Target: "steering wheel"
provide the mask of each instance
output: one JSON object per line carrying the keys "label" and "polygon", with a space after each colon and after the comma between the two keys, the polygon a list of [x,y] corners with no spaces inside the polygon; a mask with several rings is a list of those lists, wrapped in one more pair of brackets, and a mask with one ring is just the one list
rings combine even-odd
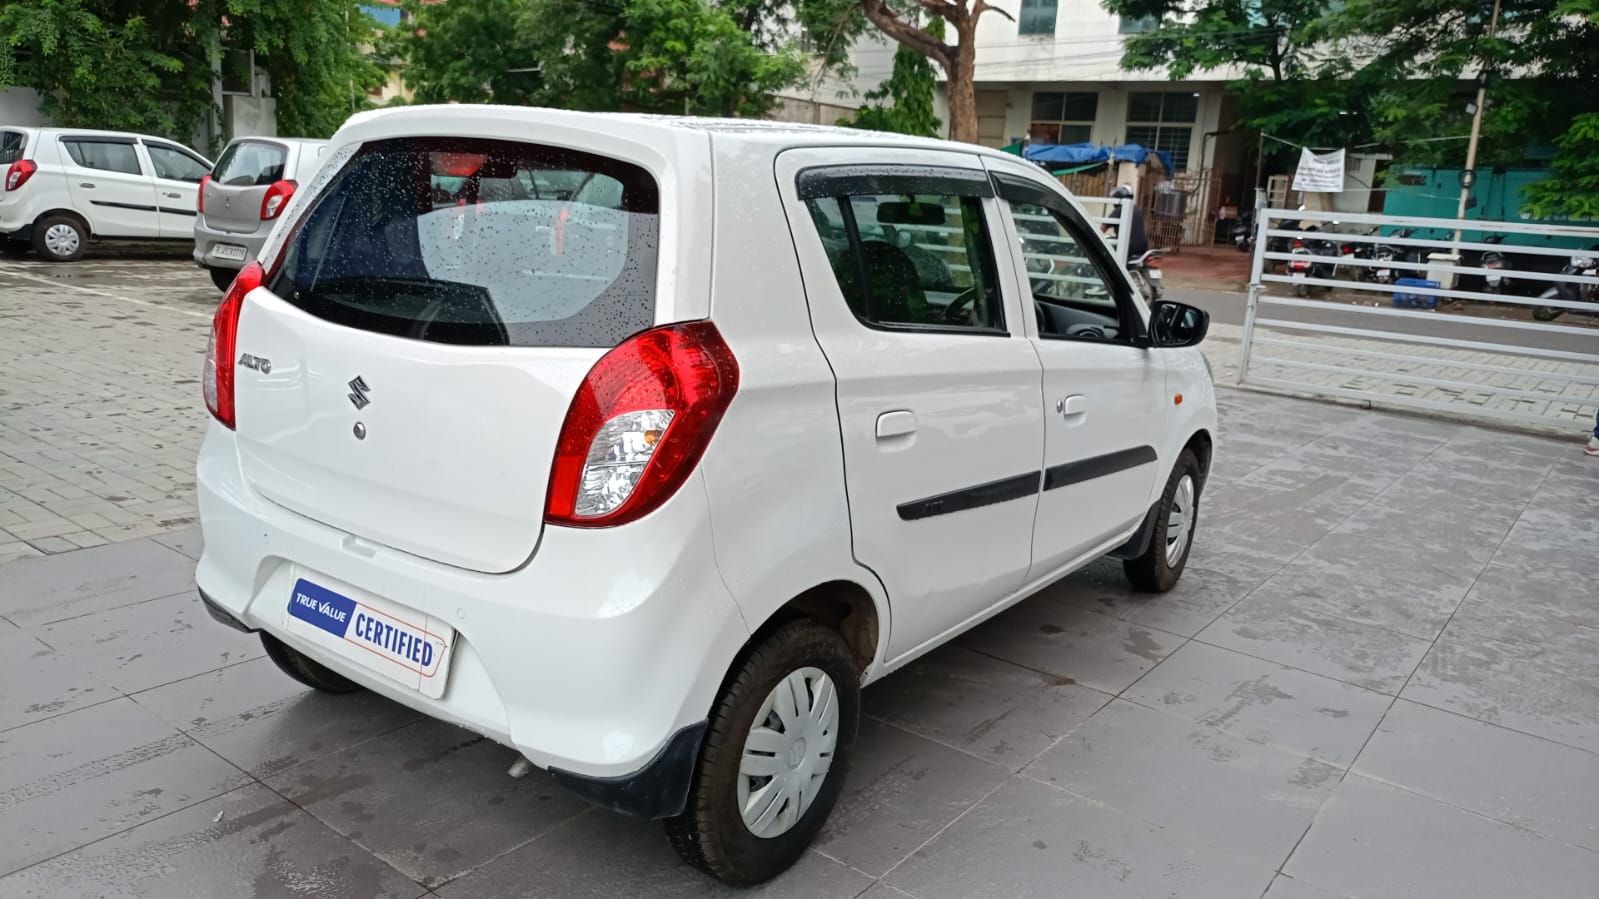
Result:
{"label": "steering wheel", "polygon": [[1089,324],[1079,324],[1068,328],[1066,334],[1071,337],[1094,340],[1103,340],[1108,338],[1106,330],[1099,325]]}
{"label": "steering wheel", "polygon": [[972,304],[978,294],[977,287],[971,287],[959,294],[947,305],[943,309],[939,317],[942,324],[970,324],[971,320],[965,309]]}

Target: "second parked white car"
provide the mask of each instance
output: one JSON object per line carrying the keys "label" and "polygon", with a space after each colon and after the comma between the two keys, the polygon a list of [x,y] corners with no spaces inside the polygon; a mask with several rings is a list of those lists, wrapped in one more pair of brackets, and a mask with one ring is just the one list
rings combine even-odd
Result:
{"label": "second parked white car", "polygon": [[14,254],[32,249],[43,259],[60,262],[81,259],[93,239],[192,240],[200,182],[211,171],[211,163],[199,154],[172,141],[146,135],[74,129],[2,127],[0,139],[0,247]]}
{"label": "second parked white car", "polygon": [[256,263],[242,270],[217,309],[203,383],[212,422],[197,463],[204,547],[196,582],[214,617],[260,636],[270,657],[291,677],[328,692],[369,689],[502,742],[579,794],[609,808],[664,820],[673,845],[689,862],[733,884],[767,880],[799,858],[842,792],[857,732],[862,688],[1101,556],[1119,557],[1136,588],[1167,591],[1185,568],[1212,455],[1217,416],[1212,381],[1200,351],[1206,313],[1171,301],[1146,306],[1073,198],[1034,165],[979,147],[837,129],[461,105],[357,114],[334,138],[321,173],[297,192]]}

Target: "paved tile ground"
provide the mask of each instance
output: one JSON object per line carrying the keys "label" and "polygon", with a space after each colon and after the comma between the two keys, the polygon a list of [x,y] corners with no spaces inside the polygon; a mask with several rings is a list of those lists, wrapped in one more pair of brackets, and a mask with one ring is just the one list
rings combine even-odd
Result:
{"label": "paved tile ground", "polygon": [[[1030,896],[1331,897],[1593,897],[1599,878],[1599,565],[1599,465],[1566,442],[1244,392],[1223,391],[1223,443],[1187,576],[1171,595],[1132,596],[1114,564],[1097,564],[866,691],[866,717],[848,790],[815,848],[794,871],[750,895],[927,899]],[[731,894],[676,862],[656,826],[589,809],[541,775],[505,778],[513,752],[375,697],[312,695],[278,673],[253,640],[210,622],[193,597],[198,533],[146,518],[162,533],[106,532],[119,542],[0,563],[0,897],[328,896],[333,897],[696,896]],[[19,464],[101,499],[116,476],[145,484],[147,455],[167,452],[194,423],[194,353],[160,347],[193,338],[180,311],[215,301],[206,293],[156,295],[157,310],[0,271],[0,435],[47,442],[31,428],[69,426],[56,404],[77,406],[76,444],[37,449]],[[91,343],[135,372],[124,379],[115,362],[75,367],[61,340],[76,329],[104,334]],[[25,501],[69,522],[72,509],[43,494]],[[56,353],[61,372],[31,360],[31,352]],[[63,304],[59,317],[30,311],[40,302]],[[150,465],[188,476],[179,459]],[[8,504],[28,488],[7,479]],[[121,405],[150,411],[112,420]]]}

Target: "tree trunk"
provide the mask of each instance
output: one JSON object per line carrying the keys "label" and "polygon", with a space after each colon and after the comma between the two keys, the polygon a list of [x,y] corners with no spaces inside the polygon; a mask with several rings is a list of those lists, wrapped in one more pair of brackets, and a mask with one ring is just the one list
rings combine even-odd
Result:
{"label": "tree trunk", "polygon": [[953,58],[946,68],[950,123],[949,138],[956,142],[979,143],[979,130],[975,98],[975,45],[976,17],[971,17],[955,23],[959,44],[954,48]]}

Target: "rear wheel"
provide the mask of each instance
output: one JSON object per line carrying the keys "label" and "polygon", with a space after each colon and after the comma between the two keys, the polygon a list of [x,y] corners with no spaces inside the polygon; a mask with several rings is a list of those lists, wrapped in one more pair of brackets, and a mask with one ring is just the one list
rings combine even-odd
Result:
{"label": "rear wheel", "polygon": [[79,260],[87,250],[88,236],[87,229],[80,220],[68,215],[54,214],[45,217],[35,224],[32,242],[34,251],[41,257],[53,262],[69,262]]}
{"label": "rear wheel", "polygon": [[211,268],[208,271],[215,286],[220,290],[224,292],[228,290],[238,273],[237,271],[227,269]]}
{"label": "rear wheel", "polygon": [[362,689],[360,685],[340,675],[285,644],[269,634],[262,632],[260,636],[266,653],[281,671],[302,684],[329,693],[339,694],[355,692]]}
{"label": "rear wheel", "polygon": [[1544,322],[1552,321],[1559,317],[1563,310],[1555,307],[1544,307],[1540,306],[1533,309],[1532,314],[1536,320]]}
{"label": "rear wheel", "polygon": [[858,726],[860,682],[851,651],[839,633],[808,619],[783,625],[756,647],[736,670],[715,707],[697,765],[686,811],[664,823],[673,847],[688,863],[731,885],[752,885],[782,873],[801,857],[834,806],[845,778]]}
{"label": "rear wheel", "polygon": [[1196,529],[1203,473],[1193,450],[1185,449],[1178,458],[1156,510],[1156,523],[1149,545],[1141,556],[1123,561],[1124,572],[1135,589],[1144,592],[1166,592],[1174,587],[1184,570]]}

